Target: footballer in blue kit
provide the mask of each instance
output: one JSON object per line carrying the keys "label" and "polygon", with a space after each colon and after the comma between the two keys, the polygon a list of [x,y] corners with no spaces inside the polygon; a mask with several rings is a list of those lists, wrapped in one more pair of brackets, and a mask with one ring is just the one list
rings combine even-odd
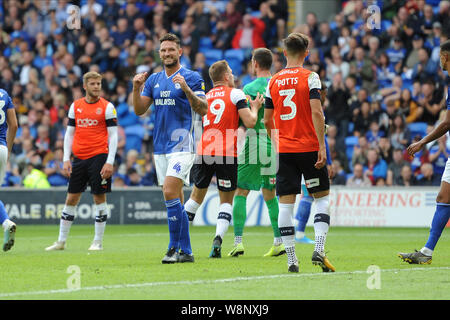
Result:
{"label": "footballer in blue kit", "polygon": [[[18,126],[15,110],[14,106],[10,97],[6,91],[0,88],[0,181],[3,182],[5,175],[8,158],[8,156],[11,152]],[[14,244],[16,228],[16,224],[10,220],[5,208],[4,204],[0,199],[0,223],[4,230],[4,238],[2,247],[3,251],[7,251],[11,249]]]}
{"label": "footballer in blue kit", "polygon": [[[429,237],[425,245],[421,250],[410,253],[397,253],[402,260],[411,264],[430,264],[432,261],[432,255],[436,245],[450,217],[450,158],[447,158],[446,164],[442,174],[440,190],[436,199],[436,210],[433,217]],[[447,111],[443,120],[426,136],[419,141],[412,144],[406,149],[411,156],[420,151],[429,143],[438,139],[449,132],[450,128],[450,88],[448,88],[446,102]],[[450,72],[450,39],[440,45],[440,62],[442,70]]]}
{"label": "footballer in blue kit", "polygon": [[189,220],[183,205],[183,185],[189,185],[189,174],[195,159],[195,124],[198,119],[201,126],[201,118],[207,111],[208,106],[206,101],[204,81],[198,73],[187,69],[181,66],[180,59],[182,52],[179,39],[176,35],[169,33],[160,38],[160,45],[159,54],[164,67],[163,71],[153,74],[145,73],[137,74],[133,80],[133,100],[134,110],[137,115],[143,115],[153,103],[155,122],[153,134],[155,164],[158,182],[163,191],[167,211],[170,240],[166,254],[162,260],[164,264],[187,262],[194,262],[189,233]]}

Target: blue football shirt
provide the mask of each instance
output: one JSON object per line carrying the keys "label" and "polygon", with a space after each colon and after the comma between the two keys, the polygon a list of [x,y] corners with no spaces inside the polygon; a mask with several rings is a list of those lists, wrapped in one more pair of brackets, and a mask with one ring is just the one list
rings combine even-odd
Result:
{"label": "blue football shirt", "polygon": [[167,154],[177,152],[195,152],[194,125],[196,118],[196,114],[192,109],[186,96],[178,84],[174,84],[172,80],[175,75],[179,73],[184,77],[187,84],[197,96],[205,96],[205,90],[204,81],[198,73],[182,67],[168,78],[165,70],[153,74],[146,80],[141,95],[149,97],[153,99],[154,109],[154,127],[153,131],[154,151],[155,154]]}
{"label": "blue football shirt", "polygon": [[7,110],[13,108],[14,108],[14,106],[10,97],[6,91],[2,89],[0,89],[0,145],[2,145],[6,146],[7,144],[6,138],[7,134],[8,125],[7,124]]}

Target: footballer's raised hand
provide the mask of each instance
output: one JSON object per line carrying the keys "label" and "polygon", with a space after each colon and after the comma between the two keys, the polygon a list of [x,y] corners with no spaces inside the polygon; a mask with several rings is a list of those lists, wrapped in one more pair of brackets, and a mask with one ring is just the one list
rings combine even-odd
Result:
{"label": "footballer's raised hand", "polygon": [[189,88],[186,82],[184,77],[179,73],[178,74],[174,76],[173,80],[172,80],[174,84],[179,84],[181,89],[185,92],[186,92]]}
{"label": "footballer's raised hand", "polygon": [[150,75],[150,73],[148,72],[143,72],[145,73],[140,73],[135,75],[133,79],[133,88],[137,90],[139,90],[141,87],[143,85]]}

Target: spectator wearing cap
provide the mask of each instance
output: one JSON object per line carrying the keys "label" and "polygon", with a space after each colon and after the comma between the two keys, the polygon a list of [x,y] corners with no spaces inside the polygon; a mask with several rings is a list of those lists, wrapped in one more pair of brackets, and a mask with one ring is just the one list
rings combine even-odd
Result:
{"label": "spectator wearing cap", "polygon": [[409,69],[413,69],[415,65],[419,62],[419,50],[423,48],[423,39],[420,35],[415,34],[412,39],[412,49],[409,54],[406,60],[405,65],[406,69],[402,70],[405,72]]}
{"label": "spectator wearing cap", "polygon": [[142,177],[140,176],[135,168],[129,168],[125,177],[125,182],[127,186],[138,186],[142,185],[141,180],[142,182]]}
{"label": "spectator wearing cap", "polygon": [[402,70],[401,68],[404,60],[406,57],[407,50],[403,47],[403,44],[400,38],[401,37],[394,37],[390,47],[385,51],[389,59],[390,63],[394,68],[397,73],[401,72]]}

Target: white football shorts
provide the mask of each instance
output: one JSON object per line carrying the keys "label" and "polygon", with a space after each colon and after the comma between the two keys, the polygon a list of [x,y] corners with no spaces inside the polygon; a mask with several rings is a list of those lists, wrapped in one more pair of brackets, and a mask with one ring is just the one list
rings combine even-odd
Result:
{"label": "white football shorts", "polygon": [[7,147],[3,145],[0,145],[0,185],[2,185],[5,177],[7,167],[8,151]]}
{"label": "white football shorts", "polygon": [[442,177],[441,181],[443,181],[450,184],[450,158],[448,158]]}
{"label": "white football shorts", "polygon": [[190,171],[194,163],[195,157],[195,153],[183,152],[174,152],[176,153],[164,154],[154,154],[156,172],[159,186],[163,185],[166,176],[171,176],[176,177],[182,180],[186,186],[190,186]]}

